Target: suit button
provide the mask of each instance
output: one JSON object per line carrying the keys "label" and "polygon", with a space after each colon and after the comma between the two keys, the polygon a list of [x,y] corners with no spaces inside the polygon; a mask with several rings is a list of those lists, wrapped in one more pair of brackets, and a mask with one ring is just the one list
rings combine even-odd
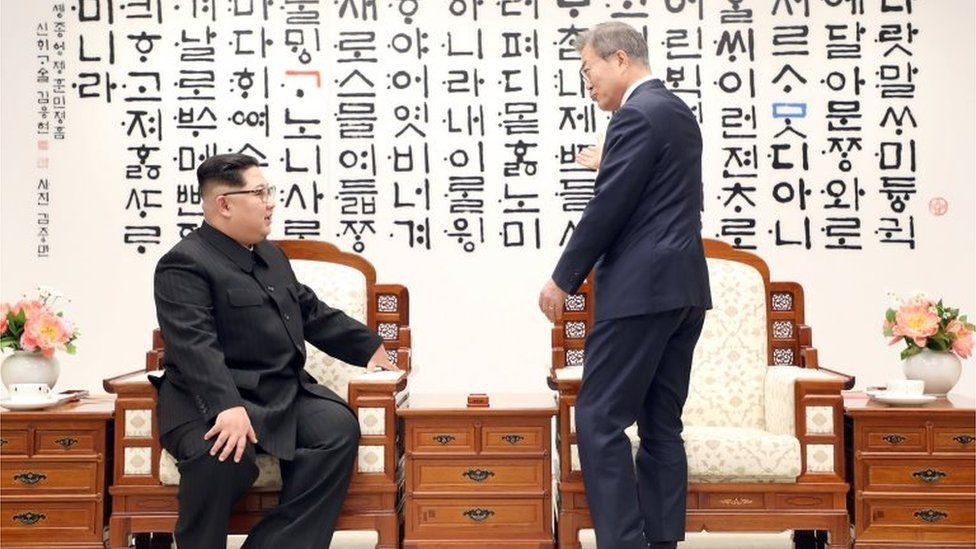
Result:
{"label": "suit button", "polygon": [[290,320],[290,315],[286,314],[285,313],[284,318],[286,321]]}
{"label": "suit button", "polygon": [[266,287],[269,292],[274,292],[274,286],[270,285]]}

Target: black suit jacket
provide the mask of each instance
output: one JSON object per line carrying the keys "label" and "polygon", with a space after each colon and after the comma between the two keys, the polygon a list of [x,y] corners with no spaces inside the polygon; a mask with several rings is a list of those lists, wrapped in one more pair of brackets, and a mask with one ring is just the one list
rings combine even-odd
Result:
{"label": "black suit jacket", "polygon": [[292,459],[295,450],[296,420],[294,402],[299,390],[344,404],[344,400],[304,371],[306,340],[328,354],[350,364],[364,366],[381,343],[381,338],[361,323],[320,301],[311,289],[298,282],[282,249],[267,241],[255,245],[253,253],[205,222],[162,257],[155,268],[154,290],[158,321],[165,343],[163,380],[159,384],[158,415],[161,434],[196,418],[209,421],[226,408],[245,406],[262,448],[281,459]]}
{"label": "black suit jacket", "polygon": [[595,265],[596,319],[601,320],[658,312],[684,307],[711,307],[708,275],[700,232],[703,195],[701,159],[702,141],[698,124],[692,112],[683,101],[664,87],[660,80],[651,80],[638,86],[624,104],[613,116],[608,127],[601,163],[595,184],[595,195],[588,204],[551,277],[561,289],[569,293],[575,292]]}

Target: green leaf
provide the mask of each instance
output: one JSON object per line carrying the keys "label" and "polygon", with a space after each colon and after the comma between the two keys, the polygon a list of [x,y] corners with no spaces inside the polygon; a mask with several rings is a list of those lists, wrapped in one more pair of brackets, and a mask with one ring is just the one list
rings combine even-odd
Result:
{"label": "green leaf", "polygon": [[68,354],[72,354],[72,355],[76,353],[76,346],[72,343],[67,343],[65,347],[66,347],[66,351]]}
{"label": "green leaf", "polygon": [[885,328],[883,331],[883,335],[887,337],[893,337],[893,329],[889,327],[890,328]]}
{"label": "green leaf", "polygon": [[933,336],[928,339],[926,347],[932,350],[937,351],[944,351],[948,350],[952,346],[947,337],[939,337]]}
{"label": "green leaf", "polygon": [[9,346],[12,347],[16,347],[19,341],[17,338],[9,337],[0,338],[0,349],[5,348]]}
{"label": "green leaf", "polygon": [[894,323],[896,320],[896,314],[897,314],[895,310],[889,308],[886,312],[886,320],[889,322]]}
{"label": "green leaf", "polygon": [[910,346],[902,351],[900,356],[903,360],[920,353],[922,349],[912,343]]}

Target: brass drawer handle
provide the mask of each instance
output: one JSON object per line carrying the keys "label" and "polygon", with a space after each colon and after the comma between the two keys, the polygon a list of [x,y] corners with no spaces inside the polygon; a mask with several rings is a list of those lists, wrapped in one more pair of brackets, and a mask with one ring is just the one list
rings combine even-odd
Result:
{"label": "brass drawer handle", "polygon": [[890,434],[882,437],[882,439],[891,444],[895,445],[905,441],[906,439],[905,437],[897,434]]}
{"label": "brass drawer handle", "polygon": [[12,516],[12,519],[25,525],[32,525],[47,518],[46,515],[32,512],[27,512]]}
{"label": "brass drawer handle", "polygon": [[976,437],[969,435],[957,435],[951,439],[955,441],[960,444],[966,445],[976,441]]}
{"label": "brass drawer handle", "polygon": [[462,477],[463,476],[467,477],[473,481],[478,482],[482,482],[491,477],[495,476],[494,472],[490,470],[473,469],[462,473]]}
{"label": "brass drawer handle", "polygon": [[491,516],[495,514],[495,512],[489,509],[477,508],[472,508],[474,509],[469,509],[464,512],[463,511],[463,515],[476,522],[482,522],[487,519]]}
{"label": "brass drawer handle", "polygon": [[929,469],[915,471],[912,476],[921,480],[927,483],[934,483],[947,476],[947,473],[939,470]]}
{"label": "brass drawer handle", "polygon": [[501,439],[513,445],[517,444],[526,438],[522,435],[514,434],[502,435]]}
{"label": "brass drawer handle", "polygon": [[443,435],[436,435],[432,437],[435,441],[443,445],[449,444],[452,441],[456,440],[454,436],[450,435],[446,435],[442,434]]}
{"label": "brass drawer handle", "polygon": [[55,443],[59,445],[66,450],[79,443],[79,441],[74,438],[66,437],[55,440]]}
{"label": "brass drawer handle", "polygon": [[4,438],[0,438],[0,446],[4,446],[5,445],[9,442],[8,440]]}
{"label": "brass drawer handle", "polygon": [[25,473],[20,473],[13,476],[13,480],[18,481],[26,485],[34,485],[44,480],[48,477],[42,473],[27,472]]}
{"label": "brass drawer handle", "polygon": [[926,509],[919,511],[914,512],[915,517],[930,523],[938,522],[948,517],[948,514],[942,511],[933,509]]}

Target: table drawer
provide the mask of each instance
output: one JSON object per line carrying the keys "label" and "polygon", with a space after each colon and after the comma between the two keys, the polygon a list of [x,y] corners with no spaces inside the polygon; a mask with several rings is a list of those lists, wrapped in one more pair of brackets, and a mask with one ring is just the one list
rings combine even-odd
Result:
{"label": "table drawer", "polygon": [[407,535],[412,539],[487,539],[498,540],[529,535],[547,536],[546,500],[542,498],[524,499],[496,499],[476,498],[417,498],[407,503]]}
{"label": "table drawer", "polygon": [[37,429],[35,433],[35,455],[95,454],[97,448],[96,441],[105,436],[101,431],[93,430],[59,430]]}
{"label": "table drawer", "polygon": [[44,493],[78,493],[93,494],[97,492],[98,463],[91,461],[62,461],[54,462],[34,459],[19,461],[3,461],[0,465],[0,493],[6,495]]}
{"label": "table drawer", "polygon": [[412,422],[408,423],[408,436],[412,438],[408,447],[415,453],[436,453],[440,454],[463,453],[474,453],[476,449],[476,430],[474,425],[466,422],[449,422],[445,421],[431,422]]}
{"label": "table drawer", "polygon": [[482,453],[517,453],[521,452],[544,453],[550,449],[550,442],[546,436],[548,429],[543,426],[512,426],[485,424],[481,428]]}
{"label": "table drawer", "polygon": [[548,479],[546,463],[539,459],[505,459],[486,460],[464,459],[416,459],[411,462],[408,486],[416,495],[425,492],[526,492],[533,495],[542,496],[548,487]]}
{"label": "table drawer", "polygon": [[96,532],[97,512],[97,502],[93,500],[89,501],[10,501],[5,497],[2,502],[3,511],[0,515],[0,527],[4,544],[22,541],[35,541],[41,539],[63,542],[78,540],[101,540],[101,532]]}
{"label": "table drawer", "polygon": [[27,430],[13,430],[3,429],[0,433],[0,455],[11,456],[16,456],[21,455],[26,456],[29,452],[29,438]]}
{"label": "table drawer", "polygon": [[864,427],[865,451],[903,452],[922,452],[927,451],[926,429],[922,426],[881,426],[869,425]]}
{"label": "table drawer", "polygon": [[865,459],[865,474],[864,491],[943,491],[972,493],[976,484],[976,461],[969,459],[938,459],[922,458],[911,460],[901,460]]}
{"label": "table drawer", "polygon": [[864,530],[858,535],[858,541],[905,539],[913,539],[919,541],[966,541],[975,539],[973,524],[976,519],[976,499],[951,499],[934,496],[915,499],[873,498],[865,498],[863,504],[864,513],[858,515],[858,520],[865,520]]}
{"label": "table drawer", "polygon": [[956,452],[976,454],[976,434],[973,430],[962,427],[936,427],[934,430],[934,445],[933,450],[936,452]]}

